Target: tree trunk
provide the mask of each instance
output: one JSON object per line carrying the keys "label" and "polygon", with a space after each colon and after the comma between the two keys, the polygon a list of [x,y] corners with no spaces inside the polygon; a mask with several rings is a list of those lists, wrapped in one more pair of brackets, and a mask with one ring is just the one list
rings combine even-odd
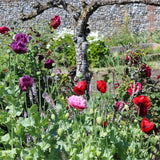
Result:
{"label": "tree trunk", "polygon": [[83,32],[80,32],[79,27],[78,29],[78,25],[75,29],[75,34],[73,39],[74,41],[76,53],[76,67],[77,67],[76,71],[75,82],[78,82],[80,79],[81,77],[81,80],[85,80],[87,84],[87,88],[86,95],[87,99],[89,99],[89,87],[92,76],[92,72],[89,71],[88,66],[89,68],[88,64],[89,65],[87,57],[87,53],[88,43],[86,39],[86,38],[88,34],[86,31],[87,31],[86,27],[84,27]]}

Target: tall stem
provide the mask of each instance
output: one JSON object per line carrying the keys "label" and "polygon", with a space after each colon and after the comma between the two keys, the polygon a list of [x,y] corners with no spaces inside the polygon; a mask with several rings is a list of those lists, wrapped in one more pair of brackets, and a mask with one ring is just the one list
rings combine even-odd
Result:
{"label": "tall stem", "polygon": [[41,76],[38,77],[39,81],[39,110],[41,113],[41,88],[40,85],[41,87],[40,77]]}

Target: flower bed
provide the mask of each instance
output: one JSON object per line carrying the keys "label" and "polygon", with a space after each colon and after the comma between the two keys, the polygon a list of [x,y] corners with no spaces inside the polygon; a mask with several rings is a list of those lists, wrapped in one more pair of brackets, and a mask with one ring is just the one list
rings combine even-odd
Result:
{"label": "flower bed", "polygon": [[[156,79],[151,79],[152,69],[144,60],[144,54],[142,50],[128,50],[123,61],[123,70],[116,69],[117,65],[107,70],[107,74],[103,78],[96,77],[94,92],[88,101],[85,94],[88,88],[92,88],[86,82],[80,78],[79,82],[75,83],[72,76],[62,72],[58,66],[58,58],[52,53],[56,50],[51,50],[47,46],[48,39],[43,38],[43,33],[32,28],[29,33],[19,33],[15,30],[10,31],[6,30],[0,34],[3,39],[0,66],[0,138],[0,159],[96,159],[149,159],[160,158],[160,152],[158,149],[160,137],[159,130],[160,116],[160,98],[159,73]],[[60,23],[60,19],[56,17],[52,19],[51,26],[56,29]]]}

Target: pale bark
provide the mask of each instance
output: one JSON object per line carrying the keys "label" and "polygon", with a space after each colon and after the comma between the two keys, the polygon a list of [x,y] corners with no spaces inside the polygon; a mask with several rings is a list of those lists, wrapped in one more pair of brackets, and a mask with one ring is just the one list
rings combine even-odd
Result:
{"label": "pale bark", "polygon": [[21,20],[24,21],[28,20],[42,13],[46,10],[50,8],[55,8],[53,7],[61,8],[67,11],[75,21],[75,25],[74,38],[73,38],[75,46],[76,52],[76,63],[77,67],[75,81],[76,81],[80,80],[78,79],[79,75],[82,75],[82,80],[86,80],[88,87],[86,94],[86,95],[89,100],[89,85],[92,75],[88,68],[89,64],[88,65],[87,52],[87,48],[88,44],[86,38],[88,35],[90,31],[87,23],[89,18],[99,7],[107,5],[115,5],[113,4],[123,5],[135,3],[142,3],[148,5],[160,6],[160,0],[90,0],[90,3],[88,4],[83,0],[81,1],[83,5],[81,5],[83,9],[77,8],[70,4],[69,4],[64,0],[50,0],[44,5],[40,5],[42,4],[38,2],[37,1],[33,7],[35,10],[35,12],[33,12],[29,15],[26,15],[22,14],[22,16]]}

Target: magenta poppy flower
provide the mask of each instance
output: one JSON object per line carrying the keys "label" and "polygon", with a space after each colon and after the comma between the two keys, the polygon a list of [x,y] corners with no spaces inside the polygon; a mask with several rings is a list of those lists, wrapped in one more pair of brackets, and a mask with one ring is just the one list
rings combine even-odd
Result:
{"label": "magenta poppy flower", "polygon": [[45,63],[44,67],[48,69],[52,69],[53,68],[52,64],[55,63],[53,59],[47,59],[47,61]]}
{"label": "magenta poppy flower", "polygon": [[143,95],[133,98],[133,103],[137,105],[136,110],[137,108],[137,112],[139,115],[145,117],[143,116],[147,115],[147,112],[151,105],[151,103],[148,97],[146,96],[141,96]]}
{"label": "magenta poppy flower", "polygon": [[15,41],[13,42],[12,42],[10,46],[15,53],[19,54],[23,54],[27,52],[27,50],[26,45],[25,45],[20,41]]}
{"label": "magenta poppy flower", "polygon": [[79,96],[73,95],[66,100],[68,100],[68,104],[75,109],[82,110],[86,108],[87,108],[87,102],[86,101],[83,97]]}
{"label": "magenta poppy flower", "polygon": [[126,103],[125,101],[123,102],[117,102],[116,105],[116,111],[120,110],[121,111],[124,107]]}
{"label": "magenta poppy flower", "polygon": [[34,81],[33,78],[32,78],[28,76],[24,75],[24,76],[20,78],[19,83],[20,81],[20,85],[19,85],[21,90],[26,91],[28,91],[28,88],[32,86],[30,85],[32,85]]}
{"label": "magenta poppy flower", "polygon": [[57,15],[51,19],[51,25],[54,29],[58,29],[57,28],[61,23],[61,21],[59,15]]}
{"label": "magenta poppy flower", "polygon": [[[140,92],[142,90],[142,86],[141,83],[136,82],[135,87],[134,93],[138,92],[137,91],[138,88]],[[129,95],[132,95],[134,86],[133,83],[130,83],[128,88],[127,91]]]}

